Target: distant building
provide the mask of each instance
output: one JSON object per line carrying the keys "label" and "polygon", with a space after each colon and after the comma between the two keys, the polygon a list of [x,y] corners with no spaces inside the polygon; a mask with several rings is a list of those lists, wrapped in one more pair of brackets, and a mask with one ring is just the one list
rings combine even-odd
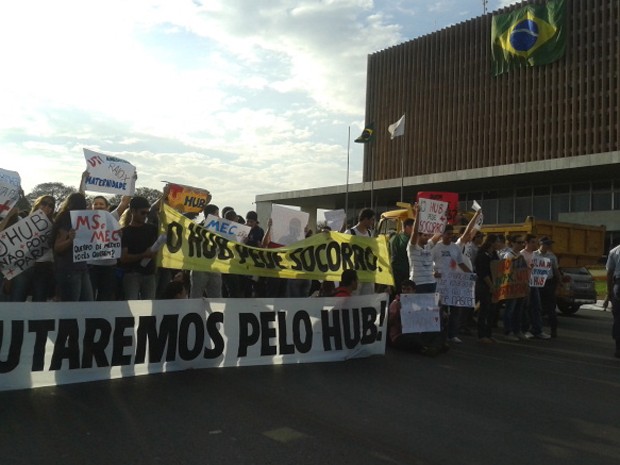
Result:
{"label": "distant building", "polygon": [[[493,16],[520,10],[526,5],[543,5],[543,1],[524,2],[369,55],[367,81],[366,124],[374,123],[376,137],[365,145],[363,182],[349,186],[348,204],[350,213],[370,204],[370,189],[373,194],[373,207],[379,212],[391,209],[400,198],[402,174],[405,201],[412,201],[418,191],[450,191],[460,193],[460,209],[467,210],[475,199],[483,205],[486,223],[522,222],[528,214],[538,218],[607,226],[609,242],[620,240],[620,2],[616,0],[565,0],[565,55],[556,62],[540,66],[515,68],[495,77],[491,72],[491,25]],[[306,210],[344,208],[346,185],[261,195],[256,198],[260,210],[271,202],[298,205]],[[407,114],[405,135],[391,140],[387,128],[403,115]]]}

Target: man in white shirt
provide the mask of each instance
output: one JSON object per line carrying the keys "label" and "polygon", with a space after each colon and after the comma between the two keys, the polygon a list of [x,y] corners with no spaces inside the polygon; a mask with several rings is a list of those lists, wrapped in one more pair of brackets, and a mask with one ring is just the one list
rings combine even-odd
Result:
{"label": "man in white shirt", "polygon": [[615,353],[615,357],[620,358],[620,246],[615,246],[609,253],[606,265],[607,275],[607,298],[612,304],[612,313],[613,317],[612,336],[615,341],[616,346]]}

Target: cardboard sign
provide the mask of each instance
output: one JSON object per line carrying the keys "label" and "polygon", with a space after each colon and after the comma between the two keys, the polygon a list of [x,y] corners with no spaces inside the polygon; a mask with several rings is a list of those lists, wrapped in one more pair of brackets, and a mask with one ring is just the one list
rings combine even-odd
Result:
{"label": "cardboard sign", "polygon": [[471,308],[475,307],[475,292],[476,274],[457,271],[449,271],[442,275],[437,284],[437,291],[440,295],[442,305],[458,307],[467,307]]}
{"label": "cardboard sign", "polygon": [[6,279],[10,280],[25,270],[33,266],[36,260],[40,258],[51,249],[52,245],[53,224],[41,210],[38,210],[0,233],[0,270]]}
{"label": "cardboard sign", "polygon": [[345,361],[349,359],[384,354],[387,325],[386,311],[387,294],[377,294],[346,298],[276,299],[186,299],[146,301],[100,302],[0,303],[4,326],[4,337],[0,339],[0,391],[127,377],[182,370],[227,367]]}
{"label": "cardboard sign", "polygon": [[530,287],[544,287],[545,284],[550,271],[552,267],[552,263],[551,259],[539,256],[533,255],[531,263],[531,269],[529,283]]}
{"label": "cardboard sign", "polygon": [[169,189],[168,202],[171,207],[183,213],[198,213],[202,212],[204,208],[211,200],[211,193],[207,190],[179,184],[168,183]]}
{"label": "cardboard sign", "polygon": [[128,162],[122,159],[100,153],[84,148],[84,154],[87,164],[87,170],[89,173],[84,185],[85,190],[104,193],[133,196],[135,192],[135,186],[136,168]]}
{"label": "cardboard sign", "polygon": [[283,245],[288,245],[305,239],[305,228],[308,222],[309,217],[309,213],[295,210],[277,205],[273,205],[271,216],[272,221],[271,236],[272,242]]}
{"label": "cardboard sign", "polygon": [[405,333],[440,332],[440,310],[438,302],[438,295],[434,293],[430,294],[401,294],[400,298],[401,306],[400,314],[401,316],[402,332]]}
{"label": "cardboard sign", "polygon": [[232,221],[217,217],[213,215],[208,215],[204,223],[207,230],[215,233],[235,242],[244,243],[251,230],[251,227]]}
{"label": "cardboard sign", "polygon": [[419,204],[420,199],[428,199],[440,201],[447,202],[448,204],[445,215],[447,219],[447,224],[454,224],[458,215],[458,206],[459,198],[458,193],[450,192],[419,192],[417,195],[417,200]]}
{"label": "cardboard sign", "polygon": [[121,255],[121,228],[119,223],[110,212],[102,210],[75,210],[70,212],[72,227],[76,232],[73,242],[73,262],[92,261],[114,259],[119,259]]}
{"label": "cardboard sign", "polygon": [[18,172],[0,169],[0,218],[4,218],[15,205],[19,199],[21,180]]}
{"label": "cardboard sign", "polygon": [[496,260],[491,262],[491,272],[496,291],[493,295],[493,302],[524,297],[529,294],[529,269],[523,257],[515,259],[510,259]]}
{"label": "cardboard sign", "polygon": [[446,202],[423,198],[419,200],[419,215],[420,217],[417,222],[417,226],[419,234],[432,234],[443,233],[447,219],[446,212],[447,214],[448,203]]}
{"label": "cardboard sign", "polygon": [[345,222],[346,217],[346,213],[342,208],[337,210],[325,211],[324,216],[328,227],[333,231],[340,232]]}

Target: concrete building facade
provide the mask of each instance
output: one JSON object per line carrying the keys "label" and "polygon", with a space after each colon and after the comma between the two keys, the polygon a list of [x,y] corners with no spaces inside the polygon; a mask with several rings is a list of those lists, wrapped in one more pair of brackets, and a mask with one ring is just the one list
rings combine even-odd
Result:
{"label": "concrete building facade", "polygon": [[[483,204],[486,223],[522,222],[528,214],[539,218],[607,226],[609,242],[620,240],[620,2],[616,0],[566,0],[566,53],[559,61],[543,66],[515,68],[498,76],[492,76],[490,39],[492,16],[523,8],[524,2],[369,55],[367,73],[366,124],[375,123],[375,138],[365,145],[363,182],[347,186],[337,186],[256,196],[258,210],[266,212],[271,203],[298,205],[306,210],[345,208],[347,199],[350,219],[360,207],[372,206],[379,212],[393,208],[403,193],[403,201],[412,201],[418,191],[458,191],[462,210],[467,210],[473,199]],[[391,140],[386,128],[406,113],[405,135]],[[544,4],[542,0],[533,0],[529,4]]]}

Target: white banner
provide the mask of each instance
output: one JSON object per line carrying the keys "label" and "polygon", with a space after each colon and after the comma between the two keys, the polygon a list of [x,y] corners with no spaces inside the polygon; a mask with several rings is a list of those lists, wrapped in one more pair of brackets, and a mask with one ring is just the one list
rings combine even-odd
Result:
{"label": "white banner", "polygon": [[72,227],[76,233],[73,243],[73,263],[78,262],[117,259],[121,258],[121,228],[119,223],[116,219],[110,212],[103,210],[75,210],[70,212]]}
{"label": "white banner", "polygon": [[546,258],[539,256],[533,255],[531,263],[531,271],[529,281],[529,287],[544,287],[547,278],[552,267],[551,259]]}
{"label": "white banner", "polygon": [[295,210],[274,204],[272,207],[271,220],[272,218],[271,239],[272,242],[285,246],[305,239],[305,228],[308,222],[309,217],[309,213]]}
{"label": "white banner", "polygon": [[424,198],[419,198],[419,205],[420,206],[419,213],[420,217],[418,221],[418,232],[422,234],[430,234],[443,233],[447,220],[447,216],[448,202],[441,201]]}
{"label": "white banner", "polygon": [[19,174],[14,171],[5,170],[0,168],[0,218],[4,218],[8,213],[16,204],[19,199],[21,182]]}
{"label": "white banner", "polygon": [[401,306],[401,310],[400,314],[403,334],[407,333],[440,332],[440,310],[438,302],[438,294],[432,293],[426,294],[401,294],[400,298]]}
{"label": "white banner", "polygon": [[244,243],[249,234],[251,227],[232,221],[217,217],[213,215],[208,215],[204,223],[206,229],[235,242]]}
{"label": "white banner", "polygon": [[379,294],[345,298],[265,299],[210,299],[101,302],[0,303],[0,391],[142,375],[163,372],[202,368],[336,361],[384,354],[387,325],[386,311],[387,294]]}
{"label": "white banner", "polygon": [[437,291],[440,295],[442,305],[458,307],[468,307],[473,308],[475,305],[475,292],[476,274],[457,271],[449,271],[438,280],[437,287]]}
{"label": "white banner", "polygon": [[53,224],[41,210],[38,210],[0,233],[0,270],[6,279],[11,279],[30,267],[50,249],[52,245]]}
{"label": "white banner", "polygon": [[87,170],[89,174],[85,181],[84,190],[105,193],[133,196],[135,192],[135,184],[136,168],[128,162],[122,159],[100,153],[84,148],[84,154],[87,164]]}

